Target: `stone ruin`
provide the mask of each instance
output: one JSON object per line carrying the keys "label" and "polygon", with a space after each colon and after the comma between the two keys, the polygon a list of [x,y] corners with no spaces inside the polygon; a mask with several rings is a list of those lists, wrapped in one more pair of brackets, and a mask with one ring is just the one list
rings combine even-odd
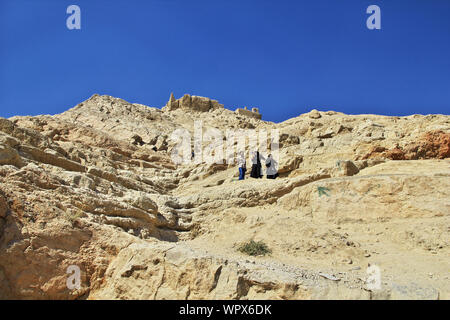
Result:
{"label": "stone ruin", "polygon": [[[223,109],[224,105],[219,103],[217,100],[213,100],[209,98],[197,96],[193,96],[186,94],[179,99],[175,99],[173,93],[171,93],[170,98],[166,105],[161,109],[164,111],[171,111],[179,109],[196,111],[205,112],[216,109]],[[262,118],[258,108],[253,108],[249,111],[246,106],[243,108],[238,108],[234,111],[238,114],[258,119]]]}
{"label": "stone ruin", "polygon": [[169,100],[165,107],[162,108],[163,111],[172,111],[177,109],[192,110],[197,111],[206,112],[213,109],[219,109],[224,108],[224,105],[219,103],[217,100],[213,100],[205,97],[196,96],[192,96],[186,93],[181,99],[175,99],[172,92]]}
{"label": "stone ruin", "polygon": [[247,109],[247,107],[242,108],[238,108],[234,111],[237,113],[241,115],[243,115],[255,118],[261,120],[262,116],[259,112],[259,109],[254,107],[250,110]]}

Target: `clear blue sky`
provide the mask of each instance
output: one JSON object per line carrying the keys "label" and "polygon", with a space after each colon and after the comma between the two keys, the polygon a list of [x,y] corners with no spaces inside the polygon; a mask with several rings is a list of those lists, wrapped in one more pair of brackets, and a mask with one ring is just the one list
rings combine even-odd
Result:
{"label": "clear blue sky", "polygon": [[[232,109],[239,106],[259,106],[265,120],[281,121],[316,108],[320,110],[334,110],[352,114],[365,113],[400,115],[439,113],[450,114],[450,0],[290,0],[222,0],[0,0],[0,116],[48,114],[60,113],[88,98],[95,93],[112,95],[130,101],[157,107],[164,106],[172,90],[177,98],[186,93],[214,98]],[[366,8],[373,3],[381,7],[381,30],[368,30],[366,26]],[[71,3],[81,7],[81,30],[68,30],[66,26],[66,9]]]}

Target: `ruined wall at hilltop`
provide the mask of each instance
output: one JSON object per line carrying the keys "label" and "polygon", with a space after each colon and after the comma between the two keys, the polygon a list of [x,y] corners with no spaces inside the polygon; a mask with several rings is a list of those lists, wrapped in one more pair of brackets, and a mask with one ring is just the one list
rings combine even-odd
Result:
{"label": "ruined wall at hilltop", "polygon": [[259,112],[258,108],[252,108],[252,110],[249,110],[245,107],[244,109],[240,108],[237,108],[235,112],[241,115],[246,115],[244,116],[252,117],[257,119],[261,119],[262,117],[262,116]]}
{"label": "ruined wall at hilltop", "polygon": [[[199,96],[195,96],[187,94],[180,98],[176,100],[172,92],[169,100],[166,105],[161,109],[164,111],[173,111],[179,109],[192,111],[207,112],[211,110],[224,109],[224,105],[219,103],[217,100],[213,100],[209,98]],[[248,110],[246,106],[245,108],[236,108],[235,113],[260,120],[262,119],[262,115],[259,112],[258,108],[252,108],[252,110]]]}
{"label": "ruined wall at hilltop", "polygon": [[172,111],[177,109],[192,110],[197,111],[206,112],[213,109],[223,109],[224,105],[219,103],[217,100],[213,100],[209,98],[197,96],[192,96],[186,93],[181,99],[175,99],[173,93],[172,93],[168,102],[165,107],[162,108],[163,111]]}

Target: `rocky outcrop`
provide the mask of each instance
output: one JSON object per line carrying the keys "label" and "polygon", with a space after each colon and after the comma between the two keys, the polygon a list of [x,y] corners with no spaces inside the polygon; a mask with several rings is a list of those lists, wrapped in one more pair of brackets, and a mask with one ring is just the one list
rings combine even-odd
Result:
{"label": "rocky outcrop", "polygon": [[407,160],[430,159],[444,159],[450,157],[450,133],[445,133],[442,131],[432,131],[426,133],[420,138],[418,142],[413,142],[403,147],[396,145],[392,150],[385,147],[377,146],[373,147],[362,159],[380,158],[385,158],[393,160]]}
{"label": "rocky outcrop", "polygon": [[17,151],[6,144],[0,144],[0,165],[12,165],[18,167],[24,166],[23,165],[23,163]]}
{"label": "rocky outcrop", "polygon": [[316,274],[303,269],[272,264],[253,264],[248,261],[239,261],[209,254],[202,251],[196,251],[183,245],[164,246],[164,245],[153,246],[134,244],[121,251],[117,258],[112,262],[106,273],[108,280],[104,287],[92,294],[92,298],[113,299],[284,299],[322,299],[334,297],[338,291],[341,298],[358,298],[369,299],[370,293],[362,290],[360,285],[356,279],[351,279],[355,284],[355,288],[340,286]]}
{"label": "rocky outcrop", "polygon": [[318,181],[296,189],[278,200],[278,204],[282,205],[289,210],[312,210],[314,218],[327,222],[334,221],[348,221],[352,220],[377,221],[376,219],[406,217],[410,218],[417,217],[431,217],[437,215],[445,215],[450,205],[450,191],[450,185],[449,175],[436,176],[406,175],[379,175],[375,177],[360,176],[336,178],[329,180]]}
{"label": "rocky outcrop", "polygon": [[216,100],[212,100],[208,98],[196,96],[192,96],[186,93],[181,99],[175,99],[172,93],[168,102],[165,107],[162,108],[163,111],[172,111],[178,109],[205,112],[216,109],[221,109],[225,107]]}
{"label": "rocky outcrop", "polygon": [[307,114],[309,118],[313,119],[317,119],[321,118],[321,115],[319,111],[315,109],[312,110]]}
{"label": "rocky outcrop", "polygon": [[[95,95],[66,112],[52,116],[0,118],[0,299],[309,299],[326,298],[387,299],[391,298],[448,299],[450,292],[448,278],[450,241],[448,231],[450,206],[449,117],[444,115],[397,117],[366,115],[349,116],[335,112],[313,111],[277,124],[237,114],[211,99],[187,95],[177,100],[173,96],[162,110],[108,96]],[[170,137],[174,129],[183,128],[192,135],[195,120],[201,120],[206,128],[226,129],[280,129],[278,179],[247,179],[238,182],[236,164],[172,163],[171,154],[174,143]],[[272,250],[269,256],[247,256],[236,249],[248,240],[262,241]],[[382,287],[378,291],[367,288],[367,264],[379,265],[382,271]],[[81,271],[81,286],[77,289],[68,289],[68,266],[77,266]]]}

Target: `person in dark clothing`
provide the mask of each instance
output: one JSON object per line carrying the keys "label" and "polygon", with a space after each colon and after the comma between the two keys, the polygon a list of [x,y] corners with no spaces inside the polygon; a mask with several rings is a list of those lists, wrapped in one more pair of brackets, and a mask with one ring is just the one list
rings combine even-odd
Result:
{"label": "person in dark clothing", "polygon": [[259,151],[255,151],[257,152],[254,152],[252,160],[252,167],[250,176],[253,178],[262,178],[263,176],[262,171],[261,160],[266,160],[260,155]]}

